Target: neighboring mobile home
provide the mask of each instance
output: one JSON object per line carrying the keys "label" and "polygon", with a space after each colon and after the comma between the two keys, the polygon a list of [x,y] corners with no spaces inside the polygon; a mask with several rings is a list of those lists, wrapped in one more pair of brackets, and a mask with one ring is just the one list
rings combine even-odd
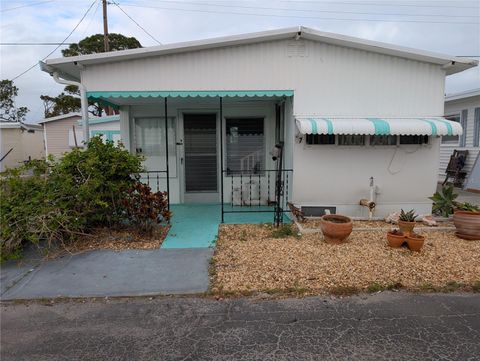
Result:
{"label": "neighboring mobile home", "polygon": [[6,122],[0,121],[0,172],[4,171],[7,168],[13,168],[17,167],[26,161],[33,159],[39,159],[45,156],[44,150],[43,130],[39,125],[29,124],[18,122]]}
{"label": "neighboring mobile home", "polygon": [[[272,31],[122,51],[48,60],[41,68],[54,76],[79,82],[86,89],[88,97],[119,109],[122,138],[129,150],[145,155],[149,176],[159,175],[158,187],[169,192],[172,203],[220,202],[243,206],[271,204],[276,201],[274,192],[275,184],[281,185],[284,198],[299,206],[322,210],[328,207],[335,212],[353,216],[367,216],[369,210],[359,205],[361,198],[373,199],[377,204],[374,215],[383,216],[392,211],[414,208],[420,213],[431,213],[431,203],[428,198],[436,189],[441,136],[462,135],[460,124],[442,118],[445,76],[476,66],[476,61],[297,27]],[[281,179],[276,179],[278,162],[269,155],[275,144],[283,144]]]}
{"label": "neighboring mobile home", "polygon": [[468,150],[468,155],[463,170],[467,172],[467,179],[470,174],[473,166],[480,151],[480,88],[468,91],[447,95],[445,98],[445,107],[444,114],[447,119],[460,123],[464,131],[462,135],[443,137],[441,143],[440,152],[439,181],[445,180],[445,171],[451,156],[454,150]]}
{"label": "neighboring mobile home", "polygon": [[[38,123],[43,125],[45,142],[45,151],[47,155],[51,155],[58,157],[76,147],[81,147],[83,143],[83,131],[80,113],[70,113],[62,115],[43,119]],[[90,135],[93,136],[98,134],[102,134],[104,138],[109,140],[118,141],[120,137],[120,127],[118,114],[111,116],[90,118]]]}

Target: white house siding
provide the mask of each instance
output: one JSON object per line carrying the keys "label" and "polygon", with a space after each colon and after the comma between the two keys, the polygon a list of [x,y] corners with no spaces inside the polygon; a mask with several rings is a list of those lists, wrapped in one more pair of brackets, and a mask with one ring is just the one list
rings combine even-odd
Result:
{"label": "white house siding", "polygon": [[455,149],[460,150],[467,150],[469,152],[464,170],[469,174],[474,164],[476,158],[480,151],[480,147],[474,147],[474,125],[475,121],[474,117],[475,109],[480,107],[480,96],[476,96],[465,99],[462,99],[445,102],[445,109],[444,113],[446,116],[453,115],[461,115],[462,111],[466,109],[468,113],[467,116],[467,122],[465,131],[466,133],[466,138],[465,147],[460,147],[459,144],[441,144],[440,151],[440,162],[438,172],[439,181],[443,181],[445,178],[445,171],[451,155]]}
{"label": "white house siding", "polygon": [[18,127],[16,128],[0,128],[0,157],[4,157],[11,148],[12,150],[0,163],[0,172],[1,172],[8,168],[14,168],[20,166],[25,161],[31,159],[39,159],[45,156],[44,150],[43,131],[35,129],[36,130],[32,133]]}
{"label": "white house siding", "polygon": [[[89,91],[204,90],[259,90],[294,89],[293,108],[288,118],[290,123],[286,130],[288,146],[294,142],[295,132],[292,115],[307,115],[314,114],[334,116],[346,115],[367,116],[443,116],[443,100],[445,71],[440,66],[396,57],[306,40],[302,40],[305,51],[295,50],[295,40],[282,40],[255,44],[228,47],[104,64],[87,66],[82,75],[82,80]],[[357,147],[308,150],[301,144],[294,144],[292,164],[294,169],[293,192],[293,201],[299,203],[309,202],[319,205],[339,205],[339,210],[352,215],[361,215],[363,210],[355,205],[359,199],[368,195],[369,176],[374,176],[381,192],[378,198],[377,215],[382,215],[391,210],[401,208],[415,208],[422,213],[429,213],[431,204],[427,197],[433,193],[437,179],[439,156],[439,139],[432,139],[432,145],[417,149],[415,154],[407,154],[408,148],[400,147],[394,160],[400,164],[398,174],[392,175],[386,170],[396,148]],[[124,99],[119,102],[128,105],[130,100]]]}

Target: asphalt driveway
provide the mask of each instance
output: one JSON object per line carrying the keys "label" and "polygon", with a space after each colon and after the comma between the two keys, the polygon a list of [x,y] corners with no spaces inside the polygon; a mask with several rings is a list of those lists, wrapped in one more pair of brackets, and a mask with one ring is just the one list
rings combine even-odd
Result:
{"label": "asphalt driveway", "polygon": [[480,353],[480,294],[430,294],[386,293],[368,296],[359,296],[342,299],[313,297],[304,299],[269,300],[243,299],[220,301],[202,298],[152,298],[92,301],[88,300],[41,304],[4,304],[1,308],[1,360],[263,360],[477,360]]}

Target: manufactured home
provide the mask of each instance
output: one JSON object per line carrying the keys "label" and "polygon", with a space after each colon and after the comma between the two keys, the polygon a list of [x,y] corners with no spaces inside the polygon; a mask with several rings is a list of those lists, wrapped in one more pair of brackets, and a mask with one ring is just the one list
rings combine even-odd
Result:
{"label": "manufactured home", "polygon": [[464,151],[468,151],[463,170],[466,174],[467,179],[470,176],[473,166],[480,152],[480,89],[476,89],[458,93],[450,94],[445,97],[445,108],[444,113],[446,118],[461,124],[463,131],[462,135],[442,137],[440,151],[439,176],[439,182],[445,180],[445,172],[451,156],[455,150]]}
{"label": "manufactured home", "polygon": [[[74,148],[82,146],[84,137],[83,132],[82,119],[81,113],[73,112],[43,119],[39,122],[43,127],[44,132],[45,154],[58,157]],[[103,139],[107,139],[116,142],[120,141],[120,124],[118,115],[101,117],[89,117],[89,130],[90,136],[101,135]]]}
{"label": "manufactured home", "polygon": [[4,171],[8,168],[15,168],[23,164],[28,160],[44,158],[44,151],[43,132],[41,127],[37,125],[20,122],[0,121],[0,172]]}
{"label": "manufactured home", "polygon": [[437,182],[440,143],[443,136],[461,136],[462,129],[459,123],[443,118],[445,77],[478,65],[475,60],[444,55],[319,31],[303,27],[278,30],[145,48],[49,60],[40,65],[58,81],[78,82],[88,99],[119,109],[121,137],[128,150],[144,155],[147,172],[144,177],[155,189],[168,190],[171,203],[219,203],[239,211],[282,204],[283,210],[287,201],[311,214],[320,214],[327,209],[332,212],[361,217],[369,216],[369,208],[359,204],[362,198],[375,205],[374,215],[380,217],[397,210],[414,208],[418,213],[431,213],[431,201],[427,198],[434,193]]}

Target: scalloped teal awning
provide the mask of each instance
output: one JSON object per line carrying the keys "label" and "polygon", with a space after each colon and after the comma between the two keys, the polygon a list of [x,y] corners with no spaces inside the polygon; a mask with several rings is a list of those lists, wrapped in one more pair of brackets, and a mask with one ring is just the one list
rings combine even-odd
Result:
{"label": "scalloped teal awning", "polygon": [[150,98],[180,97],[184,98],[189,97],[256,97],[293,96],[293,90],[238,90],[218,91],[211,90],[207,91],[97,91],[87,92],[88,99],[93,99],[100,100],[116,98]]}

